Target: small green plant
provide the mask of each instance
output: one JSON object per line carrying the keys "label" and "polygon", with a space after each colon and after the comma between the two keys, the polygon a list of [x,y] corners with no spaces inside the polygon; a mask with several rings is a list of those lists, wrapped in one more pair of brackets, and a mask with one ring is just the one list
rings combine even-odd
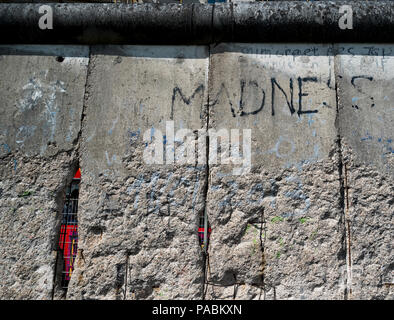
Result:
{"label": "small green plant", "polygon": [[284,246],[284,242],[283,238],[280,238],[279,241],[280,246]]}
{"label": "small green plant", "polygon": [[302,224],[307,222],[309,219],[310,218],[304,217],[303,217],[299,219],[300,223],[302,223]]}
{"label": "small green plant", "polygon": [[275,223],[279,222],[283,222],[284,220],[284,218],[280,216],[277,216],[273,218],[272,217],[271,222]]}
{"label": "small green plant", "polygon": [[276,254],[276,258],[279,259],[281,255],[281,253],[279,250]]}
{"label": "small green plant", "polygon": [[33,194],[33,192],[29,190],[28,190],[26,191],[25,191],[19,194],[18,197],[25,197],[29,196]]}
{"label": "small green plant", "polygon": [[251,228],[251,224],[248,224],[245,230],[244,235],[246,235],[250,229]]}

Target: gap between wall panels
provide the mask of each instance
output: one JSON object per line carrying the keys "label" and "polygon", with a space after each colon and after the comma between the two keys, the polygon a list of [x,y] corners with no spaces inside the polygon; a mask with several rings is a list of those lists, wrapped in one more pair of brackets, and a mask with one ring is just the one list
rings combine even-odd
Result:
{"label": "gap between wall panels", "polygon": [[[205,138],[206,139],[205,148],[206,165],[205,176],[205,183],[203,191],[203,196],[204,206],[199,218],[199,235],[200,245],[202,249],[203,259],[203,271],[202,296],[202,300],[205,300],[207,289],[207,285],[208,279],[207,279],[209,268],[209,251],[208,253],[209,238],[211,231],[209,222],[208,218],[207,207],[207,200],[210,181],[209,180],[210,169],[209,166],[209,152],[210,146],[209,135],[207,134]],[[206,98],[207,96],[206,111],[206,131],[208,132],[209,128],[210,114],[210,90],[209,92],[210,85],[209,80],[210,82],[211,55],[211,46],[209,45],[207,46],[208,54],[208,61],[206,73],[207,93]]]}
{"label": "gap between wall panels", "polygon": [[78,209],[79,189],[81,178],[81,171],[79,168],[67,186],[65,192],[61,217],[60,231],[56,241],[56,260],[52,298],[53,299],[58,298],[65,299],[72,274],[74,270],[74,264],[77,257],[78,249]]}
{"label": "gap between wall panels", "polygon": [[348,179],[348,174],[347,165],[344,161],[342,139],[339,124],[339,116],[340,118],[339,109],[339,92],[338,79],[342,77],[338,68],[338,66],[341,64],[337,62],[337,55],[338,49],[336,44],[332,44],[333,48],[334,56],[333,60],[334,66],[335,87],[336,107],[337,138],[338,160],[338,171],[340,187],[339,198],[339,203],[342,211],[340,219],[342,230],[342,246],[340,250],[345,260],[346,270],[346,279],[344,279],[344,283],[345,283],[343,295],[344,301],[352,298],[352,264],[350,222],[349,212]]}

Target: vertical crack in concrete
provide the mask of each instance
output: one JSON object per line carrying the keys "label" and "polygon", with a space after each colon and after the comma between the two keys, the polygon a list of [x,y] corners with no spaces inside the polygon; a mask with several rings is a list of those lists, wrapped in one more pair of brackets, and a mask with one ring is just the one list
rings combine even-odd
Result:
{"label": "vertical crack in concrete", "polygon": [[234,283],[233,298],[231,299],[235,300],[237,295],[238,289],[239,284],[237,282],[237,278],[235,273],[233,273]]}
{"label": "vertical crack in concrete", "polygon": [[[207,201],[209,186],[209,176],[210,172],[209,163],[209,135],[208,135],[210,116],[210,82],[211,54],[210,45],[207,46],[208,53],[207,80],[207,92],[206,115],[206,125],[205,148],[205,179],[203,193],[203,200],[204,204],[203,208],[204,216],[204,233],[204,241],[206,241],[205,235],[208,233],[209,227],[209,223],[207,211]],[[207,278],[209,267],[209,255],[208,250],[207,243],[208,242],[204,243],[203,258],[203,275],[202,296],[202,300],[205,300],[207,289]]]}
{"label": "vertical crack in concrete", "polygon": [[127,300],[127,291],[128,275],[128,270],[129,254],[130,256],[129,252],[126,252],[126,258],[125,269],[124,286],[124,295],[123,300]]}
{"label": "vertical crack in concrete", "polygon": [[89,87],[89,78],[92,71],[91,56],[91,46],[89,46],[88,53],[88,61],[86,77],[84,88],[84,93],[82,109],[81,116],[80,125],[80,129],[79,131],[75,142],[76,146],[77,157],[80,163],[81,151],[80,153],[81,146],[83,126],[84,126],[87,106],[87,101],[89,97],[90,92]]}
{"label": "vertical crack in concrete", "polygon": [[[261,278],[262,286],[261,290],[263,291],[264,295],[264,300],[266,300],[265,276],[266,257],[265,252],[266,231],[266,224],[264,212],[264,206],[262,209],[261,215],[260,228],[260,232],[259,236],[260,240],[260,248],[262,257],[261,268]],[[261,292],[260,290],[259,300],[261,300]]]}
{"label": "vertical crack in concrete", "polygon": [[[72,169],[75,175],[76,170],[80,167],[80,163],[81,151],[80,153],[81,145],[81,140],[83,126],[86,113],[86,105],[89,94],[88,84],[89,78],[91,71],[91,45],[88,48],[88,61],[86,73],[86,77],[84,87],[84,92],[82,104],[82,108],[79,131],[76,138],[73,142],[74,147],[75,145],[76,161],[75,165],[76,169]],[[54,287],[52,295],[52,299],[54,298],[55,290],[56,283],[54,281]],[[82,253],[83,249],[78,249],[78,252],[81,252],[81,256],[78,255],[78,258],[82,257],[84,261]],[[58,260],[59,252],[57,252],[56,265],[58,264]],[[74,269],[78,268],[78,264],[75,264]],[[70,181],[67,181],[66,186],[71,182],[71,178]],[[55,270],[57,268],[55,265]],[[61,208],[63,209],[63,205]],[[55,276],[56,278],[56,273]]]}
{"label": "vertical crack in concrete", "polygon": [[[70,182],[70,179],[66,178],[63,185],[61,189],[57,191],[56,197],[57,209],[57,213],[56,222],[54,228],[55,232],[54,233],[54,237],[52,240],[52,252],[57,252],[54,260],[53,271],[52,285],[51,294],[51,300],[55,300],[56,293],[60,292],[58,284],[60,282],[59,277],[61,277],[63,260],[61,255],[61,251],[59,249],[58,242],[60,237],[62,220],[63,216],[64,198],[63,194]],[[66,177],[68,177],[72,174],[69,172]]]}
{"label": "vertical crack in concrete", "polygon": [[[342,246],[340,251],[340,255],[337,258],[341,259],[343,255],[347,266],[348,265],[347,260],[347,248],[346,250],[347,244],[346,219],[345,196],[345,186],[343,170],[343,158],[342,151],[341,138],[339,133],[337,137],[338,153],[338,170],[340,187],[339,202],[340,207],[341,211],[340,223],[342,231],[342,237],[341,242]],[[344,299],[347,300],[348,296],[347,284],[344,289]]]}
{"label": "vertical crack in concrete", "polygon": [[338,77],[341,77],[338,68],[339,64],[337,61],[337,48],[332,43],[334,55],[334,66],[335,86],[336,108],[336,117],[335,121],[337,130],[337,142],[338,164],[338,171],[340,187],[339,194],[339,204],[342,213],[340,219],[340,223],[342,230],[342,238],[341,242],[342,246],[338,258],[341,259],[344,257],[346,265],[346,284],[344,290],[344,299],[347,300],[351,294],[351,256],[350,233],[350,222],[348,216],[349,205],[348,190],[348,180],[347,165],[345,164],[342,149],[342,139],[340,130],[339,98]]}
{"label": "vertical crack in concrete", "polygon": [[346,203],[345,212],[346,229],[347,243],[347,280],[348,298],[352,298],[352,267],[351,240],[350,222],[349,209],[349,195],[348,174],[347,165],[345,162],[344,166],[345,170],[344,181],[344,187]]}

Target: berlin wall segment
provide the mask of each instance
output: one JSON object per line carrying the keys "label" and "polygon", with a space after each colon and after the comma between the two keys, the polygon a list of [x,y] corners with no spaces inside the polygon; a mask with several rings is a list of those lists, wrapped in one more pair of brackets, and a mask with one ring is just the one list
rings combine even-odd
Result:
{"label": "berlin wall segment", "polygon": [[[68,291],[68,298],[129,299],[198,299],[202,298],[239,299],[340,299],[354,297],[391,297],[392,257],[390,242],[392,238],[392,147],[391,68],[393,47],[389,45],[230,44],[224,43],[209,48],[202,46],[92,46],[89,60],[86,47],[77,50],[62,46],[41,48],[24,46],[25,56],[8,47],[1,56],[2,70],[9,68],[19,71],[1,85],[4,114],[2,125],[2,198],[6,197],[3,241],[13,240],[10,230],[29,218],[38,226],[43,221],[27,207],[41,205],[45,215],[40,216],[51,225],[29,242],[30,233],[5,248],[4,283],[15,283],[1,295],[5,297],[50,297],[52,285],[51,274],[42,271],[54,267],[51,253],[59,206],[49,190],[61,191],[71,168],[79,161],[83,172],[79,213],[80,250]],[[212,231],[207,262],[201,252],[197,234],[198,218],[206,209]],[[161,140],[164,163],[146,163],[143,156],[150,144]],[[10,262],[21,258],[27,251],[44,256],[29,269]],[[36,284],[39,274],[46,291],[19,292],[17,286]],[[240,166],[236,158],[244,158],[249,151],[251,161],[249,170],[233,171]],[[194,146],[191,163],[177,161],[190,143]],[[215,140],[218,154],[227,152],[226,164],[220,156],[210,161]],[[208,144],[198,149],[199,134],[208,133]],[[22,196],[29,183],[40,196]],[[40,169],[43,162],[52,169],[44,172]],[[21,268],[11,278],[9,268]],[[210,137],[209,132],[222,132],[222,136]],[[56,61],[55,56],[65,56],[63,62]],[[369,239],[364,238],[365,233],[377,234]],[[24,213],[15,217],[13,208]],[[173,132],[165,127],[168,122],[173,126]]]}

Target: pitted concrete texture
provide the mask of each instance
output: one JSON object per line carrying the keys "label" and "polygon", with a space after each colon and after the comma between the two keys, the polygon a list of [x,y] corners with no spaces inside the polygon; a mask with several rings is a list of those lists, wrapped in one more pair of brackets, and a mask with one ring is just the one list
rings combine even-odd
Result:
{"label": "pitted concrete texture", "polygon": [[[222,128],[252,129],[251,162],[252,168],[250,173],[238,176],[232,175],[230,165],[211,165],[207,203],[209,219],[212,229],[209,258],[207,297],[212,298],[262,299],[343,299],[345,289],[339,286],[341,278],[340,270],[346,265],[343,244],[343,217],[339,199],[340,189],[335,125],[336,111],[334,64],[331,47],[314,45],[237,45],[225,44],[217,47],[212,51],[210,71],[210,126],[218,130]],[[229,288],[234,288],[233,295],[228,295]]]}
{"label": "pitted concrete texture", "polygon": [[349,296],[355,299],[393,299],[394,266],[393,245],[393,216],[394,192],[393,177],[394,171],[393,140],[394,115],[392,86],[393,76],[391,72],[394,61],[394,47],[390,45],[365,44],[356,46],[338,45],[338,54],[336,58],[337,79],[338,83],[339,131],[342,138],[344,193],[348,248],[347,271]]}
{"label": "pitted concrete texture", "polygon": [[76,142],[79,133],[88,60],[88,47],[20,46],[0,46],[0,68],[2,72],[2,78],[0,82],[0,160],[1,164],[0,169],[0,244],[0,298],[5,299],[51,299],[52,295],[58,236],[65,188],[77,166]]}
{"label": "pitted concrete texture", "polygon": [[[344,287],[339,285],[342,280],[341,270],[345,267],[345,255],[343,239],[344,230],[342,213],[338,197],[339,185],[339,177],[337,173],[337,158],[329,156],[324,162],[303,166],[302,171],[295,169],[279,170],[274,174],[259,167],[252,169],[250,174],[231,180],[224,178],[212,179],[208,195],[208,211],[212,231],[209,255],[208,281],[212,286],[208,285],[207,294],[213,298],[223,298],[219,286],[226,288],[235,284],[252,287],[252,290],[234,292],[234,296],[239,299],[320,299],[342,299],[344,295]],[[219,169],[211,170],[211,177]]]}
{"label": "pitted concrete texture", "polygon": [[[393,153],[392,149],[393,127],[392,88],[393,46],[368,45],[246,44],[229,43],[210,46],[95,46],[91,47],[21,46],[0,46],[0,69],[4,75],[0,83],[0,211],[0,298],[9,299],[246,299],[393,299]],[[56,250],[65,188],[79,164],[82,170],[78,215],[79,240],[77,257],[66,297],[54,282],[59,283],[55,272]],[[214,137],[209,135],[209,144],[196,149],[181,149],[205,141],[204,132],[221,131],[218,151],[236,151],[238,136],[241,158],[249,154],[245,142],[250,128],[250,164],[239,165],[237,155],[230,152],[230,163],[205,161],[213,158]],[[207,257],[202,253],[198,238],[199,218],[206,210],[212,230]]]}
{"label": "pitted concrete texture", "polygon": [[111,46],[92,49],[87,90],[86,113],[82,136],[81,163],[85,173],[81,187],[80,206],[80,232],[79,249],[82,253],[77,260],[78,267],[73,276],[68,293],[68,298],[99,299],[201,299],[203,284],[203,260],[197,237],[198,218],[203,209],[205,200],[203,191],[206,186],[206,168],[193,163],[182,166],[175,164],[148,164],[143,161],[143,154],[146,149],[145,132],[152,139],[165,139],[165,146],[170,143],[171,137],[166,132],[166,122],[174,120],[176,130],[184,128],[193,130],[206,129],[206,95],[208,63],[208,54],[205,47],[163,47]]}

